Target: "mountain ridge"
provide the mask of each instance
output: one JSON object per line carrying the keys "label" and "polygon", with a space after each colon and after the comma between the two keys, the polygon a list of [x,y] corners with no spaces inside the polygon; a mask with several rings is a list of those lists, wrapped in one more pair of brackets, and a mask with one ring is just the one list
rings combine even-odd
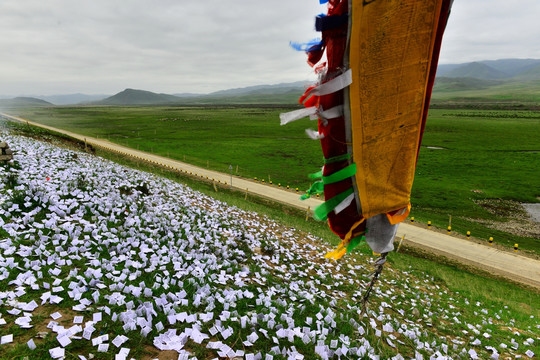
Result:
{"label": "mountain ridge", "polygon": [[26,97],[20,96],[22,97],[17,97],[9,99],[0,99],[0,106],[9,107],[35,106],[54,106],[54,104],[38,98],[30,97]]}
{"label": "mountain ridge", "polygon": [[[51,101],[46,103],[38,103],[34,101],[25,102],[28,107],[34,104],[39,106],[70,105],[106,105],[110,106],[149,105],[189,105],[266,104],[289,105],[296,104],[299,97],[309,85],[309,81],[304,80],[288,83],[282,83],[270,85],[259,85],[221,90],[205,94],[185,93],[166,94],[128,88],[113,95],[86,95],[82,94],[39,96],[31,97],[36,100]],[[475,91],[475,97],[479,92],[486,91],[496,92],[500,95],[512,95],[513,85],[521,91],[520,87],[526,87],[531,94],[536,91],[539,85],[533,82],[540,80],[540,59],[520,59],[511,58],[507,59],[477,61],[458,64],[439,64],[437,76],[433,92],[436,100],[438,94],[442,93],[456,95],[460,91],[465,92],[464,97],[471,96],[471,91]],[[8,99],[0,100],[0,104],[14,106],[25,103],[21,100]]]}

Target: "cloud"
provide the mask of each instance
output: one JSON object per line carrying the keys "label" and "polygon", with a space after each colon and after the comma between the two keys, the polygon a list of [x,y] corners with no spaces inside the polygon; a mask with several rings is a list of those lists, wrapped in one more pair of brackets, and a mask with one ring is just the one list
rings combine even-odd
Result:
{"label": "cloud", "polygon": [[[117,0],[71,1],[5,0],[0,3],[2,15],[0,45],[0,94],[52,94],[77,92],[96,93],[115,93],[128,87],[160,92],[209,92],[227,88],[303,80],[314,77],[306,63],[305,55],[294,51],[288,45],[290,41],[306,41],[319,35],[313,29],[314,16],[326,9],[315,0],[277,0],[273,1],[209,0],[193,2],[134,0],[128,2]],[[533,46],[539,34],[534,15],[540,13],[540,4],[535,0],[522,0],[520,6],[497,0],[472,0],[468,1],[455,1],[441,52],[441,62],[448,63],[506,57],[540,57],[539,49]]]}
{"label": "cloud", "polygon": [[4,54],[0,59],[4,87],[0,89],[0,93],[81,91],[114,92],[129,86],[167,92],[204,92],[233,87],[280,81],[295,81],[306,77],[310,72],[303,54],[298,54],[288,47],[289,40],[304,40],[317,35],[313,29],[313,17],[325,8],[311,0],[262,2],[258,1],[228,1],[212,0],[201,2],[191,2],[135,0],[128,2],[101,0],[76,2],[56,0],[46,2],[7,0],[0,5],[3,20],[0,26],[3,35],[0,44]]}
{"label": "cloud", "polygon": [[479,60],[492,60],[506,58],[540,58],[540,49],[536,46],[540,33],[540,29],[537,24],[537,16],[540,12],[540,2],[533,0],[523,0],[518,3],[498,0],[472,0],[470,1],[454,1],[452,10],[442,44],[440,59],[440,63],[458,63]]}

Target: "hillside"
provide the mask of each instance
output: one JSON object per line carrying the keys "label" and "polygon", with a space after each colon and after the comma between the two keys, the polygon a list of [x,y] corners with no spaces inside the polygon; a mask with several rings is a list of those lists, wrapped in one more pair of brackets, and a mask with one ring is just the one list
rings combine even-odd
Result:
{"label": "hillside", "polygon": [[444,77],[454,77],[452,78],[460,77],[458,78],[469,77],[490,80],[508,78],[508,74],[505,73],[485,64],[477,62],[473,62],[456,68],[446,73]]}
{"label": "hillside", "polygon": [[[538,91],[540,78],[540,59],[502,59],[500,60],[489,60],[457,64],[439,64],[436,81],[433,92],[433,99],[436,104],[440,100],[448,101],[458,100],[462,102],[472,101],[495,102],[506,99],[511,99],[511,103],[522,102],[527,106],[540,104]],[[267,104],[288,105],[297,104],[298,99],[310,82],[305,80],[297,82],[252,86],[222,90],[206,94],[184,93],[166,94],[128,88],[112,96],[106,98],[102,95],[87,95],[81,94],[42,96],[34,98],[21,98],[6,100],[0,100],[0,105],[19,106],[52,106],[51,102],[58,105],[79,104],[128,106],[133,105],[192,105]],[[40,99],[51,101],[42,103]]]}
{"label": "hillside", "polygon": [[433,90],[434,93],[445,91],[475,90],[480,90],[489,88],[493,86],[499,85],[505,82],[498,80],[488,80],[480,79],[469,77],[437,77],[435,83]]}
{"label": "hillside", "polygon": [[444,107],[448,106],[467,107],[507,108],[526,109],[538,109],[540,106],[540,80],[521,80],[517,79],[505,80],[485,80],[473,78],[459,78],[437,77],[432,95],[431,103],[431,107]]}
{"label": "hillside", "polygon": [[515,79],[524,80],[529,80],[533,79],[540,80],[540,64],[536,64],[538,65],[528,67],[515,76]]}
{"label": "hillside", "polygon": [[287,83],[282,83],[274,85],[262,85],[252,86],[240,88],[230,89],[218,91],[208,94],[209,97],[220,97],[224,96],[229,97],[235,96],[256,95],[269,95],[289,93],[300,89],[304,89],[308,81],[297,81],[299,82]]}
{"label": "hillside", "polygon": [[0,106],[7,108],[26,107],[36,107],[49,106],[53,106],[53,104],[44,100],[36,98],[30,97],[18,97],[11,99],[0,99]]}
{"label": "hillside", "polygon": [[74,94],[58,95],[43,96],[39,96],[39,98],[52,103],[56,105],[68,105],[89,103],[102,100],[108,97],[110,95],[89,95],[78,93]]}
{"label": "hillside", "polygon": [[224,90],[204,95],[190,94],[178,95],[158,94],[148,91],[127,89],[117,94],[100,101],[91,102],[94,105],[118,105],[122,106],[133,105],[200,105],[223,104],[291,104],[296,103],[299,96],[303,91],[302,81],[297,83],[273,85],[265,85],[234,89]]}
{"label": "hillside", "polygon": [[458,64],[440,64],[438,67],[437,77],[442,77],[463,78],[468,77],[486,80],[505,79],[505,80],[518,79],[525,79],[529,80],[536,79],[540,79],[540,60],[536,59],[502,59],[500,60],[490,60]]}
{"label": "hillside", "polygon": [[[1,358],[59,358],[66,353],[73,357],[119,358],[165,358],[164,350],[173,350],[175,357],[186,359],[234,358],[259,359],[336,359],[347,353],[347,358],[443,358],[443,353],[452,358],[532,358],[540,350],[535,338],[537,331],[538,301],[534,294],[517,295],[516,289],[491,280],[462,275],[453,269],[449,280],[441,275],[445,267],[439,264],[436,277],[404,262],[401,271],[398,264],[403,255],[394,253],[371,297],[367,311],[362,315],[360,300],[369,283],[370,257],[357,252],[336,263],[326,262],[321,256],[330,248],[320,238],[217,200],[167,179],[124,167],[88,154],[57,147],[51,144],[2,133],[15,152],[16,167],[6,167],[0,181],[0,229],[1,249],[0,298],[4,300]],[[474,291],[463,289],[470,281],[477,285]],[[492,296],[480,296],[480,288]]]}
{"label": "hillside", "polygon": [[148,91],[132,89],[125,89],[125,90],[117,94],[100,101],[94,102],[91,104],[104,105],[144,105],[167,104],[178,102],[179,98],[173,95],[163,94],[158,94]]}

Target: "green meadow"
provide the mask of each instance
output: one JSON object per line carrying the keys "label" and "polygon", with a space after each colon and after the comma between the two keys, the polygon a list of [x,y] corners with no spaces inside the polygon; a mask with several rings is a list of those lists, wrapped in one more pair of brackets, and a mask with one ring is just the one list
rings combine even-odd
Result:
{"label": "green meadow", "polygon": [[[407,358],[413,358],[418,350],[427,359],[435,350],[446,351],[454,358],[469,358],[464,349],[477,349],[479,358],[489,358],[493,347],[501,352],[501,358],[513,358],[530,350],[537,356],[540,352],[537,336],[538,332],[539,299],[537,291],[494,278],[469,273],[451,265],[409,255],[410,249],[406,248],[392,254],[368,306],[368,315],[360,318],[356,312],[361,291],[355,284],[343,280],[353,272],[352,280],[363,281],[367,268],[360,266],[373,258],[365,242],[358,249],[336,265],[341,272],[331,276],[298,271],[292,279],[308,276],[326,288],[339,290],[338,294],[347,294],[346,298],[337,302],[333,296],[313,304],[306,304],[304,313],[294,313],[295,320],[301,321],[308,316],[315,317],[321,306],[334,308],[340,316],[339,331],[331,334],[349,339],[354,343],[366,338],[382,358],[390,358],[399,352]],[[334,245],[337,239],[324,223],[305,218],[303,212],[262,199],[232,192],[224,187],[217,190],[209,183],[200,182],[185,175],[157,168],[150,164],[138,163],[133,159],[98,149],[96,155],[177,181],[236,207],[264,214],[284,225],[285,232],[293,228],[298,230],[297,241],[311,242],[312,238],[304,238],[303,232],[309,232]],[[73,300],[67,299],[56,306],[47,305],[36,314],[33,321],[35,328],[27,330],[12,324],[17,316],[7,313],[7,308],[0,309],[0,315],[10,323],[1,329],[1,335],[14,334],[18,342],[0,347],[0,359],[50,359],[48,349],[60,346],[53,334],[41,340],[35,336],[52,319],[47,315],[59,310],[64,316],[60,323],[68,328],[74,321]],[[132,349],[130,356],[138,359],[169,358],[170,352],[158,353],[151,343],[154,331],[148,339],[134,330],[128,333],[130,339],[124,346]],[[66,349],[66,359],[78,359],[77,354],[92,353],[95,359],[113,359],[115,348],[106,353],[96,352],[96,347],[85,341],[72,342]],[[52,137],[49,132],[12,123],[13,131],[58,144],[63,138]],[[99,334],[108,334],[110,339],[126,334],[119,323],[107,319],[98,324]],[[416,335],[422,338],[420,343],[404,336],[399,325],[418,324],[423,330]],[[271,285],[288,287],[291,279],[283,280],[279,265],[277,270],[270,272],[265,279]],[[369,321],[377,315],[377,311],[381,311],[381,324],[391,324],[396,331],[378,334]],[[203,345],[189,343],[189,349],[198,358],[205,359],[214,358],[214,353]],[[253,306],[245,299],[238,302],[239,311],[265,312],[263,305]],[[261,337],[256,346],[245,350],[267,352],[275,344]],[[238,339],[242,339],[252,330],[240,328],[239,321],[236,317],[227,322],[238,332]],[[306,354],[306,359],[318,358],[311,348],[297,340],[293,345]],[[354,318],[367,330],[362,336],[348,321],[342,319]],[[34,337],[39,348],[31,352],[25,342]],[[423,148],[421,160],[428,153],[439,154],[444,150]],[[430,144],[426,133],[425,146],[441,146],[436,138]],[[419,170],[415,187],[421,185],[420,178],[429,176]],[[191,304],[183,310],[193,313],[201,310]],[[80,314],[91,320],[94,310],[90,309]],[[61,284],[67,288],[71,280],[68,276]],[[256,269],[249,256],[247,262],[250,269]],[[286,263],[302,266],[296,258]],[[103,298],[112,292],[104,288],[101,293]],[[194,290],[191,285],[185,289],[192,297]],[[266,288],[254,285],[253,291],[261,290],[266,292]],[[123,311],[120,307],[112,307],[112,312]],[[453,148],[450,143],[445,143],[447,151]],[[160,315],[159,320],[167,324],[167,319]],[[313,157],[315,162],[320,160],[320,154]],[[308,126],[305,121],[297,131]],[[274,359],[285,359],[277,354]],[[441,122],[447,118],[441,113]],[[176,325],[180,330],[186,325]],[[435,210],[424,210],[429,214]],[[235,345],[241,341],[233,339]],[[280,312],[288,309],[279,307]],[[414,216],[420,217],[418,210]],[[206,326],[201,331],[209,331]],[[20,200],[22,207],[25,200]]]}
{"label": "green meadow", "polygon": [[[518,203],[536,203],[540,194],[540,139],[540,113],[532,111],[491,110],[431,109],[420,153],[412,195],[413,210],[411,216],[424,224],[430,221],[435,226],[445,230],[451,221],[452,231],[463,235],[469,230],[474,238],[485,241],[492,235],[496,244],[510,247],[518,243],[521,250],[540,254],[538,226],[525,220],[525,216]],[[317,171],[323,162],[319,143],[308,138],[303,131],[307,128],[316,128],[316,122],[302,120],[283,126],[279,126],[279,113],[295,109],[275,106],[135,107],[89,107],[59,107],[19,110],[20,115],[34,121],[94,137],[105,138],[113,142],[224,172],[232,165],[235,173],[243,177],[263,179],[303,190],[310,186],[306,175]]]}
{"label": "green meadow", "polygon": [[494,80],[485,80],[469,78],[446,78],[442,77],[437,79],[432,96],[432,105],[441,107],[454,105],[471,108],[477,107],[496,108],[508,108],[510,107],[518,109],[535,108],[537,109],[540,103],[540,80],[536,79],[522,79],[510,81]]}

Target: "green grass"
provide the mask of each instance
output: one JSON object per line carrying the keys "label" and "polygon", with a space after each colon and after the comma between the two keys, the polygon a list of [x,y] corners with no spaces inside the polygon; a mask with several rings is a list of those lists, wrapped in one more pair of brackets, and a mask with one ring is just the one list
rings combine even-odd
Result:
{"label": "green grass", "polygon": [[321,164],[322,157],[318,143],[305,137],[304,130],[307,126],[316,127],[315,123],[294,123],[284,127],[279,126],[279,113],[291,109],[270,107],[257,108],[241,107],[64,107],[22,112],[30,119],[56,127],[91,136],[109,139],[113,142],[161,155],[226,172],[231,164],[240,176],[266,178],[270,177],[273,182],[308,188],[307,172],[316,171]]}
{"label": "green grass", "polygon": [[468,78],[461,78],[455,79],[449,78],[445,78],[436,84],[432,96],[432,105],[439,106],[458,105],[462,107],[474,107],[483,106],[494,107],[498,106],[505,107],[511,106],[517,108],[537,108],[540,103],[540,80],[509,81],[483,80]]}
{"label": "green grass", "polygon": [[[537,291],[520,287],[502,280],[469,273],[451,264],[446,265],[436,261],[410,255],[408,250],[404,253],[392,253],[389,259],[390,265],[385,271],[377,292],[372,297],[371,308],[376,309],[385,301],[390,302],[385,294],[391,291],[393,295],[388,313],[397,316],[396,310],[411,302],[423,304],[419,317],[416,321],[407,311],[402,319],[432,324],[426,330],[435,341],[441,336],[464,337],[463,330],[467,330],[466,324],[480,324],[493,317],[493,324],[483,323],[482,332],[487,330],[492,337],[488,340],[472,334],[482,340],[482,347],[488,345],[498,348],[501,341],[508,344],[509,338],[516,338],[520,346],[525,339],[537,336],[537,320],[540,315],[540,298]],[[106,152],[98,149],[97,154],[123,164],[153,172],[186,184],[195,189],[240,208],[265,214],[287,226],[311,232],[334,244],[336,239],[325,223],[316,222],[310,219],[306,220],[303,212],[251,196],[245,201],[243,193],[229,191],[225,188],[218,188],[217,192],[211,184],[197,181],[183,175],[163,170],[148,164],[137,162],[129,158]],[[25,344],[19,344],[0,349],[1,358],[22,359],[26,356],[38,359],[46,359],[50,357],[45,349],[59,346],[50,334],[47,339],[37,342],[40,348],[35,352],[30,351]],[[378,350],[383,358],[391,358],[396,351],[385,344],[386,335],[379,339],[365,322],[366,335],[361,337],[369,340]],[[131,340],[123,346],[132,348],[131,356],[138,358],[143,355],[150,359],[144,347],[149,341],[132,331],[129,335]],[[68,358],[76,358],[75,354],[93,352],[97,359],[110,359],[112,354],[100,354],[87,344],[83,349],[75,343],[69,347]],[[113,337],[123,331],[116,324],[103,322],[99,330]],[[309,304],[301,314],[293,314],[298,323],[307,316],[313,317],[320,308]],[[339,323],[340,333],[357,340],[359,336],[349,323]],[[343,314],[354,312],[348,305],[355,305],[354,300],[339,302],[335,306],[337,312]],[[411,342],[404,342],[398,349],[401,354],[413,357],[415,345]],[[364,262],[370,252],[364,244],[351,258]],[[316,277],[317,281],[334,285],[340,277],[329,276]],[[460,325],[444,319],[446,312],[459,313]],[[208,358],[209,352],[201,346],[191,349],[200,358]],[[57,310],[69,310],[73,303],[66,301],[59,305],[59,309],[48,309],[47,314]],[[356,289],[345,282],[340,289],[352,297]],[[259,350],[268,350],[274,343],[260,340]],[[278,284],[283,282],[281,278],[269,274],[269,283]],[[6,333],[22,334],[17,326],[12,326]],[[251,331],[242,330],[236,325],[238,336],[244,336]],[[540,351],[540,347],[537,342],[531,348],[537,355]],[[411,287],[418,289],[415,297],[409,298]],[[294,343],[298,349],[309,351],[302,343]],[[14,318],[0,310],[4,317],[12,322]],[[315,358],[312,352],[307,352],[308,358]],[[395,330],[400,323],[392,321]],[[243,310],[243,303],[239,303],[238,308]],[[191,308],[185,310],[189,312],[198,311]],[[344,266],[342,272],[348,271],[348,267]],[[279,312],[285,312],[285,308],[279,308]],[[33,329],[27,335],[35,334]],[[512,334],[518,329],[519,335]],[[83,315],[91,316],[91,311]],[[326,303],[319,305],[330,306]]]}
{"label": "green grass", "polygon": [[[492,235],[497,243],[509,247],[517,242],[523,250],[540,253],[540,245],[536,236],[530,234],[512,235],[501,226],[496,229],[488,222],[507,223],[513,213],[495,208],[495,213],[482,204],[493,199],[510,200],[520,202],[537,202],[540,195],[540,179],[537,175],[540,164],[538,134],[540,130],[540,114],[530,111],[489,110],[457,110],[435,109],[430,111],[419,159],[412,194],[413,216],[423,223],[428,221],[445,230],[452,215],[452,230],[464,234],[470,230],[473,236],[485,241]],[[20,110],[21,115],[35,121],[86,135],[109,139],[113,142],[224,172],[232,165],[235,173],[248,178],[257,177],[306,190],[310,184],[305,174],[314,172],[322,165],[320,145],[304,136],[304,128],[316,126],[314,122],[302,120],[283,127],[279,125],[279,113],[291,109],[275,107],[55,107],[57,108]],[[426,147],[444,147],[441,151]]]}

